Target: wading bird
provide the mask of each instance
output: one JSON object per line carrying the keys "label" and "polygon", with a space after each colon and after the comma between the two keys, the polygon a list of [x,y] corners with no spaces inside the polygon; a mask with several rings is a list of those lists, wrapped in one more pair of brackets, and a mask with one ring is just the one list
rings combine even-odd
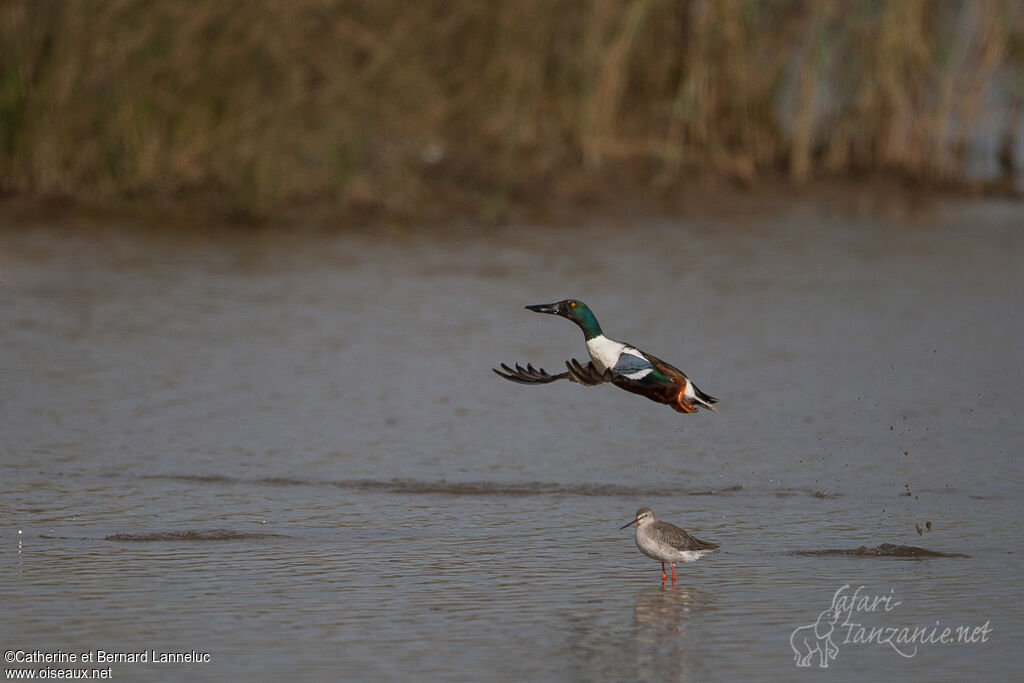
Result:
{"label": "wading bird", "polygon": [[693,562],[718,548],[719,544],[698,539],[684,530],[669,523],[657,520],[650,508],[644,507],[639,509],[632,521],[620,528],[620,531],[636,524],[635,541],[637,546],[644,555],[661,562],[662,576],[662,584],[666,582],[665,563],[669,563],[671,567],[672,585],[676,582],[674,566],[676,562]]}

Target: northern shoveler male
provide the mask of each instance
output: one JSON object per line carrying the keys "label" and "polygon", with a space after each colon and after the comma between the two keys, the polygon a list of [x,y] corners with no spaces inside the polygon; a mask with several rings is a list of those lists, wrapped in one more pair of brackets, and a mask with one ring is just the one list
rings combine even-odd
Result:
{"label": "northern shoveler male", "polygon": [[502,370],[493,369],[498,375],[508,380],[525,384],[543,384],[565,379],[589,386],[610,382],[624,390],[644,396],[653,401],[668,405],[680,413],[694,413],[701,407],[717,412],[714,406],[718,399],[700,390],[682,371],[668,363],[631,345],[608,338],[602,332],[601,327],[593,313],[585,303],[571,298],[557,303],[525,306],[528,310],[562,316],[574,322],[583,330],[591,361],[584,365],[574,359],[566,362],[567,372],[551,374],[528,363],[525,368],[517,364],[514,369],[503,363]]}
{"label": "northern shoveler male", "polygon": [[718,548],[719,544],[698,539],[682,529],[664,521],[657,520],[652,510],[647,507],[638,509],[632,521],[620,528],[620,531],[636,524],[635,543],[642,553],[660,562],[662,566],[662,584],[666,582],[665,563],[670,563],[673,583],[677,582],[674,567],[676,562],[692,562]]}

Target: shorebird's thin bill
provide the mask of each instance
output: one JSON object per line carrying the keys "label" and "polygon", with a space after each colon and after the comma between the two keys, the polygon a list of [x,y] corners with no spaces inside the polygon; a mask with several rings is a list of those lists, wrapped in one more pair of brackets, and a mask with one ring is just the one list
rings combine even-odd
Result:
{"label": "shorebird's thin bill", "polygon": [[621,530],[625,529],[633,525],[638,523],[639,519],[634,519],[634,520],[619,528]]}

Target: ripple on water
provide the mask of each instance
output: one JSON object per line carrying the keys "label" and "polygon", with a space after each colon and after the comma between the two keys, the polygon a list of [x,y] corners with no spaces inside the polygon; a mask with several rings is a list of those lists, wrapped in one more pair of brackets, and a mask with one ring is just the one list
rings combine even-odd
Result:
{"label": "ripple on water", "polygon": [[832,549],[793,551],[794,555],[819,556],[845,556],[868,557],[890,557],[919,559],[939,557],[956,558],[966,558],[970,556],[960,553],[936,551],[915,546],[886,543],[873,547],[868,547],[863,545],[853,549]]}
{"label": "ripple on water", "polygon": [[153,542],[176,541],[224,541],[247,540],[271,538],[288,538],[286,535],[274,533],[250,532],[240,532],[227,529],[165,531],[145,533],[117,533],[105,536],[103,540],[122,542]]}

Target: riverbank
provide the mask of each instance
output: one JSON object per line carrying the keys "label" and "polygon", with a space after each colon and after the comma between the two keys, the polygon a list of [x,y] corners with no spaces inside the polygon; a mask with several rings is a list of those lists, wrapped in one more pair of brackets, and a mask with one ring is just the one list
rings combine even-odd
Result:
{"label": "riverbank", "polygon": [[1024,4],[1017,2],[788,3],[607,1],[526,3],[372,2],[227,2],[196,5],[127,0],[108,4],[13,1],[0,8],[0,195],[28,204],[71,206],[104,213],[205,215],[245,223],[291,220],[352,223],[446,221],[458,216],[489,223],[569,205],[669,202],[689,204],[692,188],[790,187],[799,193],[818,183],[867,179],[916,188],[1011,187],[1017,175],[1024,82]]}
{"label": "riverbank", "polygon": [[500,203],[464,197],[448,202],[438,199],[422,207],[400,212],[341,206],[330,203],[312,203],[283,207],[273,214],[259,215],[234,211],[221,199],[211,194],[177,198],[109,198],[101,200],[15,196],[0,197],[0,225],[73,224],[137,225],[183,230],[208,230],[274,228],[322,231],[375,229],[381,227],[398,230],[460,227],[485,228],[507,224],[572,225],[591,222],[630,225],[639,220],[718,220],[736,222],[784,213],[796,207],[827,214],[880,217],[903,221],[926,216],[949,204],[996,198],[1019,201],[1019,192],[1013,187],[995,183],[920,184],[889,176],[879,175],[854,179],[817,180],[796,188],[784,178],[768,178],[744,187],[715,178],[698,179],[667,190],[612,182],[606,179],[576,185],[570,193],[555,193],[542,186]]}

